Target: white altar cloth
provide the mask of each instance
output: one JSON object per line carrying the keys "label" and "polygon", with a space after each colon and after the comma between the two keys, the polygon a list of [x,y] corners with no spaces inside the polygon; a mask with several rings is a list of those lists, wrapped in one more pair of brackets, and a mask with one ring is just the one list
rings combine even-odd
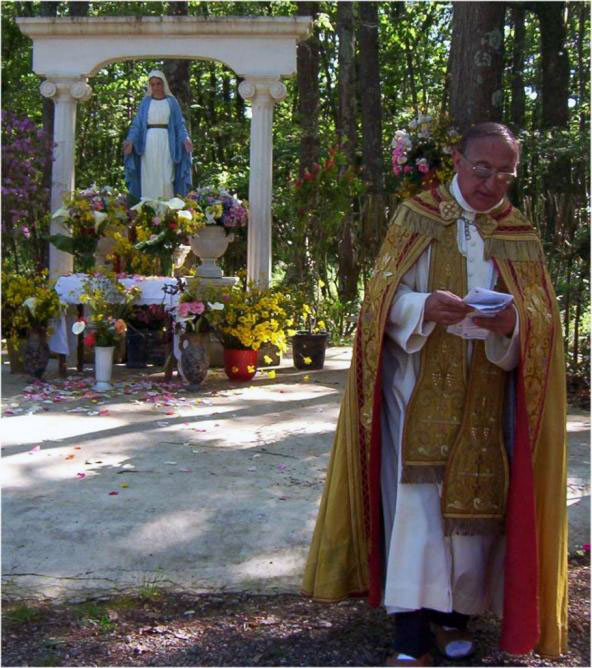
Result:
{"label": "white altar cloth", "polygon": [[[141,293],[134,304],[140,305],[163,304],[167,310],[175,306],[179,299],[179,294],[171,295],[163,292],[164,285],[176,286],[177,278],[153,276],[149,277],[135,275],[118,279],[121,284],[127,287],[137,286],[141,289]],[[83,293],[83,284],[88,275],[79,273],[61,276],[56,282],[55,289],[62,303],[67,304],[80,304],[80,298]],[[69,339],[65,315],[58,319],[54,320],[51,325],[54,331],[49,341],[49,347],[52,352],[60,354],[68,355],[70,351]],[[177,336],[175,336],[175,357],[178,357],[178,345]]]}

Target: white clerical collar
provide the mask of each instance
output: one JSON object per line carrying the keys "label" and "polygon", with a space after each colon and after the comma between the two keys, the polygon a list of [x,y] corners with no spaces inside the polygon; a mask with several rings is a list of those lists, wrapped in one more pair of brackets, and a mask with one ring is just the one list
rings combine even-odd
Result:
{"label": "white clerical collar", "polygon": [[458,174],[455,174],[451,183],[450,191],[454,198],[464,211],[472,214],[483,213],[487,213],[493,210],[499,206],[502,202],[503,198],[497,203],[492,207],[486,210],[478,211],[469,205],[463,196],[458,183]]}

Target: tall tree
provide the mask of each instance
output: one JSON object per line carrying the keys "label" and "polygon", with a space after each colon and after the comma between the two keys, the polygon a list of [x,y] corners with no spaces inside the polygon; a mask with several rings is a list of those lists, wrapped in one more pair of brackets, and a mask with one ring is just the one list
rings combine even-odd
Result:
{"label": "tall tree", "polygon": [[530,4],[538,16],[540,23],[542,62],[542,124],[544,128],[557,127],[566,127],[569,120],[569,109],[568,104],[570,76],[569,59],[566,47],[565,2],[535,2]]}
{"label": "tall tree", "polygon": [[525,8],[513,6],[511,10],[511,20],[514,30],[514,36],[512,52],[512,56],[511,79],[510,83],[511,89],[511,97],[510,116],[511,122],[515,129],[520,129],[524,127],[525,117],[525,99],[524,78],[523,74],[524,66],[525,34]]}
{"label": "tall tree", "polygon": [[[319,82],[319,42],[316,28],[309,38],[299,43],[297,49],[298,122],[301,131],[299,172],[302,177],[305,168],[311,169],[314,163],[318,163],[320,156],[319,127],[319,103],[320,99]],[[318,15],[319,7],[318,2],[299,2],[297,11],[298,15],[309,17],[313,19]]]}
{"label": "tall tree", "polygon": [[453,9],[452,38],[450,57],[450,92],[451,114],[457,125],[463,130],[477,122],[492,120],[501,120],[503,96],[502,80],[503,70],[503,39],[505,3],[497,2],[455,2]]}
{"label": "tall tree", "polygon": [[358,30],[360,86],[361,90],[360,101],[362,125],[362,176],[367,189],[367,195],[362,220],[362,238],[376,251],[384,235],[385,225],[384,168],[382,144],[382,108],[379,59],[378,9],[377,2],[361,2],[359,6],[360,21]]}
{"label": "tall tree", "polygon": [[[346,156],[349,165],[355,165],[355,156],[357,140],[356,125],[355,49],[354,8],[353,2],[339,2],[337,8],[337,31],[339,43],[338,58],[338,69],[339,73],[338,86],[339,109],[337,131],[340,148]],[[341,228],[338,250],[338,290],[342,300],[349,301],[357,297],[357,285],[360,269],[357,260],[354,238],[354,227],[353,214],[350,210],[344,217]]]}
{"label": "tall tree", "polygon": [[[190,118],[191,92],[189,82],[189,69],[192,61],[185,59],[171,59],[164,61],[163,68],[164,73],[167,78],[172,93],[177,98],[188,126],[188,131],[191,136]],[[184,1],[174,1],[168,3],[168,13],[173,16],[188,16],[188,2]]]}

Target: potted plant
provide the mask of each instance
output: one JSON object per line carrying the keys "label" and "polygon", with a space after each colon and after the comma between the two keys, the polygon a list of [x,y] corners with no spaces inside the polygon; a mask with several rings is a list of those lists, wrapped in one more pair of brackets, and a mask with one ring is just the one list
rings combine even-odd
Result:
{"label": "potted plant", "polygon": [[73,324],[72,329],[74,334],[80,335],[89,328],[83,340],[86,346],[95,348],[95,372],[96,382],[94,389],[100,392],[112,389],[110,382],[112,373],[113,357],[114,348],[126,331],[127,327],[125,320],[135,299],[140,295],[141,289],[135,286],[128,288],[119,283],[115,274],[105,271],[101,271],[90,276],[83,282],[83,293],[80,298],[81,302],[90,308],[90,312],[87,318],[80,319]]}
{"label": "potted plant", "polygon": [[197,270],[196,275],[203,278],[221,278],[224,274],[216,262],[226,251],[228,244],[234,240],[234,234],[232,230],[246,226],[248,219],[248,207],[247,202],[241,200],[222,189],[207,186],[188,193],[188,197],[196,202],[204,213],[206,224],[190,239],[191,247],[195,255],[200,258],[201,263]]}
{"label": "potted plant", "polygon": [[249,380],[255,375],[258,364],[258,351],[263,343],[272,343],[283,352],[287,349],[286,334],[286,327],[289,320],[289,297],[280,291],[272,289],[259,289],[251,284],[247,290],[240,284],[232,288],[219,291],[219,300],[225,308],[210,312],[209,321],[224,348],[225,373],[233,380]]}
{"label": "potted plant", "polygon": [[209,366],[209,338],[210,326],[208,321],[212,313],[224,310],[224,304],[220,302],[209,300],[210,290],[200,288],[199,282],[185,287],[180,296],[179,303],[170,312],[174,322],[175,330],[179,337],[179,348],[180,352],[179,367],[182,376],[188,384],[188,390],[196,390],[206,377]]}
{"label": "potted plant", "polygon": [[94,185],[82,190],[76,190],[64,200],[64,205],[53,214],[52,218],[61,218],[64,226],[70,234],[54,234],[49,237],[50,242],[59,249],[74,255],[78,269],[85,273],[91,273],[98,255],[99,263],[105,262],[113,244],[113,234],[119,230],[123,230],[128,218],[125,197],[108,186],[100,188]]}
{"label": "potted plant", "polygon": [[49,359],[49,347],[47,341],[47,336],[51,331],[49,327],[50,321],[58,316],[62,308],[57,294],[54,289],[54,282],[46,283],[46,273],[39,278],[27,279],[27,289],[22,291],[22,295],[26,295],[21,305],[22,310],[16,314],[18,322],[21,315],[25,317],[23,321],[27,323],[27,341],[22,351],[23,365],[24,371],[39,379],[44,375]]}
{"label": "potted plant", "polygon": [[10,364],[10,373],[24,373],[24,359],[23,355],[29,329],[29,321],[23,303],[30,295],[32,282],[36,279],[14,272],[2,272],[1,313],[1,319],[2,337],[6,339]]}
{"label": "potted plant", "polygon": [[140,240],[135,243],[135,249],[155,255],[160,259],[161,273],[165,276],[172,276],[175,256],[181,245],[189,243],[189,239],[205,224],[204,216],[197,202],[189,197],[184,198],[174,197],[169,200],[157,199],[143,199],[130,210],[138,212],[134,221],[137,236]]}
{"label": "potted plant", "polygon": [[316,370],[324,368],[325,354],[329,335],[326,328],[322,313],[323,308],[322,301],[322,289],[325,283],[319,279],[314,285],[312,299],[308,299],[304,291],[297,292],[294,301],[295,314],[294,319],[297,330],[292,337],[293,364],[298,369]]}
{"label": "potted plant", "polygon": [[144,368],[150,363],[162,366],[165,361],[166,333],[167,312],[162,304],[152,304],[148,305],[140,305],[133,307],[127,320],[126,343],[127,354],[126,359],[126,367],[131,368]]}

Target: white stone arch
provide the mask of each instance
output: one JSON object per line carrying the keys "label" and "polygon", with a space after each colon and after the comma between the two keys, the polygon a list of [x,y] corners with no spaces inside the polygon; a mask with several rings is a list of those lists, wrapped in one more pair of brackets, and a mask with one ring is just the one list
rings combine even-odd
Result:
{"label": "white stone arch", "polygon": [[[239,93],[252,104],[249,189],[250,221],[248,230],[247,277],[263,287],[269,283],[271,270],[272,125],[274,104],[286,96],[286,88],[280,79],[296,72],[296,43],[307,37],[311,29],[311,19],[307,17],[163,17],[16,18],[21,31],[33,40],[33,72],[45,78],[40,88],[41,94],[55,101],[54,140],[56,145],[52,176],[51,207],[53,212],[61,206],[64,194],[73,190],[75,127],[77,102],[87,100],[93,92],[86,80],[108,64],[131,59],[192,59],[220,61],[245,80],[239,85]],[[52,277],[72,271],[72,257],[50,245],[50,273]],[[52,233],[64,232],[60,221],[52,219]]]}

